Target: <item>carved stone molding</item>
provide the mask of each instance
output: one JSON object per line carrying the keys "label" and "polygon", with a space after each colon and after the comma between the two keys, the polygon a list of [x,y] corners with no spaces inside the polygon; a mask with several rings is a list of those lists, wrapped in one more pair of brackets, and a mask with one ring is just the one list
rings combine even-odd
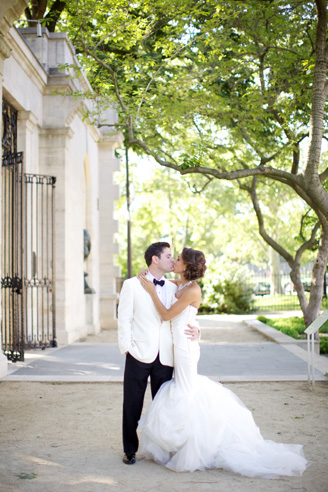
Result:
{"label": "carved stone molding", "polygon": [[9,30],[12,26],[15,20],[19,18],[23,14],[24,10],[28,5],[28,0],[1,0],[0,5],[0,33],[5,37]]}
{"label": "carved stone molding", "polygon": [[9,57],[11,52],[11,48],[6,40],[2,34],[1,32],[0,34],[0,56],[4,59],[8,58]]}
{"label": "carved stone molding", "polygon": [[71,128],[67,127],[44,127],[40,129],[40,138],[47,140],[47,146],[57,148],[68,148],[69,142],[72,138],[74,134],[74,132]]}
{"label": "carved stone molding", "polygon": [[6,39],[6,36],[12,26],[14,21],[20,17],[24,10],[28,5],[28,0],[1,0],[0,5],[0,57],[4,59],[9,57],[11,52],[11,48]]}
{"label": "carved stone molding", "polygon": [[36,116],[31,112],[33,111],[19,111],[18,114],[18,120],[25,123],[27,129],[33,130],[35,126],[39,125],[38,124],[38,120]]}

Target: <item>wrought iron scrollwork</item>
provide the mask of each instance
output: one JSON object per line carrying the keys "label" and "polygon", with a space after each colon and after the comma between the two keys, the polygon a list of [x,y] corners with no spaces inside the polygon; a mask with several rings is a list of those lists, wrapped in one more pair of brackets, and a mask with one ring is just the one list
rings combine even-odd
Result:
{"label": "wrought iron scrollwork", "polygon": [[22,288],[22,280],[19,276],[12,277],[7,276],[1,279],[1,288],[11,288],[13,292],[15,292],[19,294],[21,294]]}
{"label": "wrought iron scrollwork", "polygon": [[4,100],[3,102],[2,115],[2,125],[3,129],[2,134],[2,145],[3,153],[2,157],[5,158],[9,155],[17,153],[17,110],[11,106],[8,102]]}
{"label": "wrought iron scrollwork", "polygon": [[14,363],[18,361],[19,361],[23,360],[22,356],[22,352],[18,351],[9,350],[5,350],[4,353],[6,355],[7,359],[13,362]]}

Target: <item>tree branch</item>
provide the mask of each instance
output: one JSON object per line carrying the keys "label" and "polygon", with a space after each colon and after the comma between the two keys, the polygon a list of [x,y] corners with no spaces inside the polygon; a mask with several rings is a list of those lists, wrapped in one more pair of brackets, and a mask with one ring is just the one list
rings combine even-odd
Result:
{"label": "tree branch", "polygon": [[52,4],[51,9],[45,17],[46,21],[46,25],[49,32],[54,32],[56,27],[56,25],[62,13],[66,6],[66,0],[54,0],[56,1]]}
{"label": "tree branch", "polygon": [[170,61],[176,57],[180,52],[184,50],[192,44],[194,40],[192,39],[186,44],[182,45],[168,58],[164,60],[164,61],[156,71],[155,73],[147,85],[146,89],[145,89],[141,100],[137,110],[136,121],[139,117],[139,113],[145,97],[147,93],[150,86],[159,72],[161,71],[164,66],[166,62]]}
{"label": "tree branch", "polygon": [[297,251],[295,257],[295,261],[300,264],[300,259],[303,254],[307,249],[311,249],[317,241],[316,238],[317,231],[318,231],[321,225],[319,221],[318,221],[314,227],[312,231],[311,236],[309,240],[304,242],[301,246]]}
{"label": "tree branch", "polygon": [[160,165],[173,169],[182,175],[191,174],[204,174],[210,175],[218,179],[234,180],[254,176],[267,176],[280,181],[284,180],[285,183],[299,185],[299,181],[298,177],[285,171],[270,167],[266,167],[261,165],[255,168],[249,168],[241,170],[220,172],[215,169],[200,166],[188,167],[185,168],[181,166],[162,159],[141,140],[133,137],[133,131],[132,126],[129,127],[130,139],[129,145],[138,145],[149,155],[153,157]]}
{"label": "tree branch", "polygon": [[191,192],[195,194],[201,194],[209,185],[213,180],[214,179],[213,177],[209,177],[205,175],[208,181],[202,186],[199,190],[194,187],[193,189],[187,180],[187,185]]}
{"label": "tree branch", "polygon": [[328,168],[326,168],[320,175],[320,180],[322,184],[328,177]]}
{"label": "tree branch", "polygon": [[108,64],[104,62],[96,55],[87,48],[85,44],[83,39],[83,35],[82,34],[81,39],[81,40],[84,52],[91,57],[104,68],[108,70],[111,75],[112,80],[114,84],[114,88],[116,96],[124,113],[129,114],[128,111],[127,107],[126,107],[120,94],[119,90],[115,73],[113,69]]}
{"label": "tree branch", "polygon": [[291,268],[294,260],[291,254],[275,241],[272,237],[268,235],[264,225],[264,221],[261,209],[259,203],[256,191],[257,178],[255,176],[252,181],[252,186],[248,191],[253,204],[254,209],[257,217],[259,228],[259,234],[263,237],[264,241],[272,247],[276,251],[286,260]]}

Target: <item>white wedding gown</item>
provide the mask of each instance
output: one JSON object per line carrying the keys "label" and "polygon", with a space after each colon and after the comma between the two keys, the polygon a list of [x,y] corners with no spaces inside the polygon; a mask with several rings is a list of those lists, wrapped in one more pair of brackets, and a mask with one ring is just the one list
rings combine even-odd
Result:
{"label": "white wedding gown", "polygon": [[149,407],[147,414],[142,417],[139,423],[141,431],[140,450],[147,459],[151,459],[177,472],[190,471],[220,468],[250,477],[277,478],[282,475],[290,476],[302,474],[307,465],[301,445],[276,443],[272,441],[263,439],[251,413],[234,393],[216,382],[197,374],[197,365],[199,358],[199,346],[197,342],[188,340],[184,333],[185,325],[194,321],[198,310],[190,305],[172,321],[174,352],[174,379],[163,384]]}

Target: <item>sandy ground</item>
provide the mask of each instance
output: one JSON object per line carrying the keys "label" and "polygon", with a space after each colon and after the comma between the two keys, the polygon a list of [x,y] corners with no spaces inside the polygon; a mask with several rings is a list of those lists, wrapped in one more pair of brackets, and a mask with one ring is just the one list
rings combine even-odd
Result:
{"label": "sandy ground", "polygon": [[[122,385],[118,383],[64,383],[0,382],[1,449],[0,454],[0,492],[60,492],[151,491],[163,491],[272,492],[328,492],[328,446],[327,405],[328,383],[317,382],[315,390],[310,390],[306,383],[275,382],[265,383],[238,383],[225,385],[236,393],[252,411],[264,438],[282,442],[304,444],[305,455],[312,463],[302,477],[282,478],[277,480],[251,479],[220,470],[178,474],[139,457],[135,465],[129,466],[122,464],[121,433],[121,417]],[[146,407],[150,399],[148,390],[146,402]]]}
{"label": "sandy ground", "polygon": [[[103,492],[107,491],[160,492],[201,492],[205,491],[232,492],[328,492],[328,440],[327,407],[328,386],[327,382],[317,382],[314,391],[304,382],[229,383],[224,385],[236,393],[252,412],[264,438],[280,442],[304,444],[304,453],[311,464],[302,477],[285,477],[275,480],[251,479],[221,470],[177,474],[139,456],[136,465],[129,466],[122,464],[121,424],[122,383],[60,383],[16,382],[2,381],[0,385],[0,492]],[[202,342],[221,343],[264,342],[264,336],[242,324],[202,316]],[[86,337],[86,343],[117,342],[117,331],[105,331],[98,335]],[[150,400],[150,393],[148,389],[145,404],[145,410]]]}

